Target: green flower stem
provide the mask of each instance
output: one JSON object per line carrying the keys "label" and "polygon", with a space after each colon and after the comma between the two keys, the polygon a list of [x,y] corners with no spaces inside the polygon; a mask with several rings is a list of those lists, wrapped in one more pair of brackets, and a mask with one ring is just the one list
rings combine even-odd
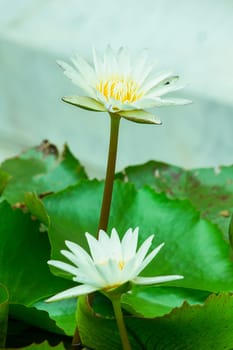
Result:
{"label": "green flower stem", "polygon": [[118,137],[120,121],[120,117],[110,113],[109,112],[111,121],[110,138],[108,156],[108,160],[105,181],[105,185],[103,197],[100,217],[98,231],[101,229],[106,231],[107,229],[109,218],[110,208],[111,204],[113,187],[115,171],[116,159],[117,155]]}
{"label": "green flower stem", "polygon": [[124,350],[131,350],[131,345],[130,345],[128,337],[127,332],[124,321],[121,307],[120,300],[120,296],[115,296],[110,298],[113,306],[115,316],[119,331],[122,343],[123,349]]}

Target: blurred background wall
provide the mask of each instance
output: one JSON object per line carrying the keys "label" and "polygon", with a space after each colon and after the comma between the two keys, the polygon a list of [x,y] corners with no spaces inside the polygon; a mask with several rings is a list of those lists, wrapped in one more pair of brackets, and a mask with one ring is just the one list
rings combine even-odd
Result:
{"label": "blurred background wall", "polygon": [[109,0],[0,0],[0,160],[13,155],[27,147],[36,145],[46,138],[60,146],[67,141],[73,152],[86,167],[91,176],[102,176],[105,167],[108,139],[109,121],[106,115],[85,111],[63,103],[60,99],[63,95],[75,94],[76,88],[63,74],[55,62],[56,59],[68,60],[76,52],[91,60],[91,49],[93,45],[102,53],[108,43],[115,49],[122,45],[127,46],[135,53],[145,47],[149,49],[150,57],[157,60],[159,70],[169,69],[179,74],[188,87],[176,94],[194,101],[193,105],[154,109],[154,113],[162,118],[164,126],[139,125],[122,120],[119,149],[118,170],[129,164],[141,163],[151,159],[161,160],[188,168],[233,163],[233,23],[233,0],[216,0],[146,0],[142,1],[124,0],[113,1]]}

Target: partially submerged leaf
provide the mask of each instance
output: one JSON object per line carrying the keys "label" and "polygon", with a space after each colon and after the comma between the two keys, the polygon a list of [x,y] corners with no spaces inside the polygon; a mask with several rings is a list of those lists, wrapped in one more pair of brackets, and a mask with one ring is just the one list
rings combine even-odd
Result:
{"label": "partially submerged leaf", "polygon": [[124,180],[133,183],[138,189],[146,185],[151,187],[157,192],[164,192],[170,199],[188,199],[196,209],[200,211],[202,217],[207,219],[216,224],[222,231],[224,236],[228,241],[228,229],[231,215],[233,211],[233,166],[220,167],[216,168],[207,168],[188,170],[183,169],[176,166],[154,161],[150,161],[142,165],[126,167],[125,171],[117,176]]}
{"label": "partially submerged leaf", "polygon": [[78,182],[79,180],[87,177],[84,169],[79,162],[70,152],[67,146],[65,146],[64,150],[60,156],[58,156],[57,152],[54,148],[54,146],[46,143],[47,147],[38,147],[30,149],[23,153],[18,157],[6,160],[2,164],[0,168],[0,172],[3,171],[10,175],[11,177],[2,193],[3,198],[12,204],[20,204],[24,202],[24,195],[28,192],[35,192],[38,196],[43,197],[54,192],[59,191]]}

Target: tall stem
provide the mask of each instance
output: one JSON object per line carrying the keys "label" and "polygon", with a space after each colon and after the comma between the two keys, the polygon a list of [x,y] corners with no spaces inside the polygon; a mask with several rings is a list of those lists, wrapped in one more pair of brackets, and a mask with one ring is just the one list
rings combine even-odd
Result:
{"label": "tall stem", "polygon": [[111,298],[111,300],[113,307],[115,316],[119,331],[122,343],[123,349],[124,350],[131,350],[131,345],[130,345],[126,329],[123,317],[120,301],[120,296],[115,296]]}
{"label": "tall stem", "polygon": [[110,136],[108,156],[108,160],[105,180],[105,184],[103,197],[100,217],[98,231],[102,228],[105,232],[107,229],[108,223],[111,203],[115,171],[117,153],[118,139],[119,128],[120,122],[120,118],[115,116],[115,115],[110,113],[111,126],[110,131]]}

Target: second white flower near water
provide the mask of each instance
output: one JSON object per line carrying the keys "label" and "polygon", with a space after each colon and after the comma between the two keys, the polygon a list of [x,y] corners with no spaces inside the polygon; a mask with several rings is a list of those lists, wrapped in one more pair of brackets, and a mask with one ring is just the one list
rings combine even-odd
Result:
{"label": "second white flower near water", "polygon": [[90,293],[99,290],[107,293],[119,287],[127,282],[131,282],[137,284],[156,284],[184,278],[179,275],[174,275],[150,277],[139,277],[140,273],[153,259],[164,245],[164,242],[147,254],[151,245],[154,235],[147,238],[137,251],[138,235],[138,227],[134,231],[130,228],[125,234],[121,241],[116,230],[113,229],[110,236],[102,230],[100,230],[98,240],[88,233],[86,235],[91,255],[90,255],[80,246],[74,242],[66,241],[65,243],[69,250],[62,250],[61,252],[72,264],[56,260],[51,260],[47,263],[73,275],[73,280],[81,284],[57,294],[46,301],[50,302],[60,300]]}

